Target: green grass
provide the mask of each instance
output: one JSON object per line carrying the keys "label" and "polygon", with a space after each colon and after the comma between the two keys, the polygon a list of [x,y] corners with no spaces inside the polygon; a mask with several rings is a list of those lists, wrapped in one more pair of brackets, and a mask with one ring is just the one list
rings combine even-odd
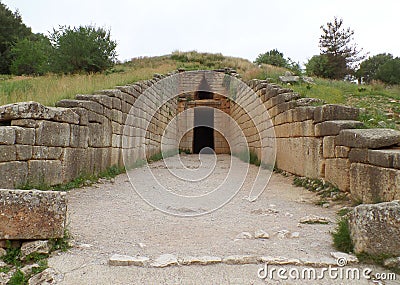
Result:
{"label": "green grass", "polygon": [[28,280],[29,280],[24,274],[22,271],[18,270],[13,274],[13,275],[7,284],[8,285],[23,285],[28,284]]}
{"label": "green grass", "polygon": [[37,184],[27,183],[23,185],[19,185],[16,189],[29,190],[34,189],[46,191],[66,191],[77,188],[90,185],[97,182],[101,178],[111,179],[127,171],[124,167],[119,167],[114,165],[108,168],[102,172],[97,175],[93,175],[83,174],[71,181],[64,184],[60,184],[52,186],[50,186],[44,183]]}
{"label": "green grass", "polygon": [[254,151],[250,150],[251,151],[243,151],[239,153],[234,153],[233,155],[237,157],[244,162],[258,166],[262,165],[261,164],[261,162],[257,155]]}
{"label": "green grass", "polygon": [[332,231],[333,243],[335,248],[340,251],[348,253],[352,252],[354,248],[354,246],[350,236],[350,232],[349,223],[347,218],[341,218],[338,222],[337,227],[333,233]]}

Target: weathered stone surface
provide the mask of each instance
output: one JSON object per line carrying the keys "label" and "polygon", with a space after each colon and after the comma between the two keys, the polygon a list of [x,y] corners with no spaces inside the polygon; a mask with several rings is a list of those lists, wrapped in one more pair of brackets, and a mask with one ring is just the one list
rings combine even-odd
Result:
{"label": "weathered stone surface", "polygon": [[0,145],[0,162],[6,162],[15,161],[16,159],[16,149],[15,145]]}
{"label": "weathered stone surface", "polygon": [[90,171],[89,156],[87,149],[79,148],[65,148],[64,151],[62,165],[62,176],[63,181],[70,181],[76,178],[83,173]]}
{"label": "weathered stone surface", "polygon": [[71,147],[80,148],[86,148],[88,147],[89,135],[89,130],[87,126],[85,126],[71,125],[71,130],[70,145]]}
{"label": "weathered stone surface", "polygon": [[341,190],[346,192],[350,191],[350,175],[349,173],[351,164],[348,159],[336,158],[338,159],[327,159],[325,162],[325,180],[331,183],[337,187]]}
{"label": "weathered stone surface", "polygon": [[360,205],[356,207],[350,215],[349,222],[351,237],[354,244],[354,250],[356,254],[364,252],[369,254],[378,255],[386,254],[391,255],[400,255],[400,205],[399,201],[394,201],[385,203]]}
{"label": "weathered stone surface", "polygon": [[314,119],[316,123],[325,121],[340,120],[357,120],[357,119],[359,115],[359,109],[357,108],[349,107],[341,105],[327,104],[328,105],[318,106],[315,110],[314,115]]}
{"label": "weathered stone surface", "polygon": [[323,138],[323,157],[326,158],[334,158],[335,156],[335,137],[333,136],[327,136]]}
{"label": "weathered stone surface", "polygon": [[270,237],[268,233],[266,231],[262,230],[257,230],[255,233],[254,237],[257,239],[269,239]]}
{"label": "weathered stone surface", "polygon": [[93,101],[98,103],[108,108],[112,109],[113,107],[112,101],[113,102],[112,97],[105,95],[96,95],[78,94],[77,96],[76,94],[76,99],[80,100]]}
{"label": "weathered stone surface", "polygon": [[26,184],[28,172],[28,166],[26,162],[21,162],[14,161],[10,162],[0,163],[0,184],[2,188],[7,189],[12,189],[20,186],[24,184]]}
{"label": "weathered stone surface", "polygon": [[32,155],[33,159],[38,160],[57,160],[61,157],[63,149],[62,147],[56,147],[38,146],[33,146],[32,149]]}
{"label": "weathered stone surface", "polygon": [[260,259],[260,257],[253,255],[230,255],[232,256],[228,256],[222,259],[222,262],[226,264],[236,265],[241,264],[255,264],[259,263]]}
{"label": "weathered stone surface", "polygon": [[15,128],[10,126],[0,126],[0,145],[11,145],[15,143]]}
{"label": "weathered stone surface", "polygon": [[36,275],[35,275],[28,280],[28,285],[52,285],[59,284],[63,279],[63,275],[59,272],[52,268],[48,268]]}
{"label": "weathered stone surface", "polygon": [[35,263],[36,264],[30,264],[25,266],[20,269],[22,273],[27,276],[28,275],[32,274],[33,270],[33,269],[37,269],[40,268],[40,265]]}
{"label": "weathered stone surface", "polygon": [[140,256],[134,257],[126,255],[113,254],[115,255],[111,256],[108,263],[112,266],[132,266],[130,265],[137,266],[146,266],[149,261],[149,257]]}
{"label": "weathered stone surface", "polygon": [[36,102],[31,101],[29,102],[24,102],[11,104],[0,106],[0,121],[6,121],[22,119],[49,120],[68,123],[75,124],[79,122],[79,115],[75,113],[70,109],[47,107],[42,105]]}
{"label": "weathered stone surface", "polygon": [[315,135],[318,136],[334,136],[338,135],[341,130],[344,129],[359,129],[365,126],[364,125],[363,123],[359,121],[349,120],[337,120],[335,121],[326,121],[319,123],[315,125]]}
{"label": "weathered stone surface", "polygon": [[353,255],[342,252],[330,252],[331,256],[335,258],[337,261],[342,263],[338,264],[339,266],[343,266],[347,264],[354,263],[358,263],[359,261],[357,257]]}
{"label": "weathered stone surface", "polygon": [[389,258],[385,260],[383,265],[386,267],[391,268],[393,268],[400,269],[400,257],[395,257],[393,258]]}
{"label": "weathered stone surface", "polygon": [[83,108],[94,112],[98,114],[103,115],[104,113],[104,107],[100,104],[94,101],[77,100],[63,99],[56,103],[57,108],[58,107],[75,108]]}
{"label": "weathered stone surface", "polygon": [[37,124],[39,125],[36,131],[36,145],[51,146],[68,146],[70,141],[70,125],[66,123],[60,123],[48,121],[42,121]]}
{"label": "weathered stone surface", "polygon": [[34,148],[30,145],[16,145],[16,150],[17,160],[22,161],[26,161],[32,159],[33,149]]}
{"label": "weathered stone surface", "polygon": [[153,267],[159,268],[171,266],[176,265],[178,265],[178,260],[176,256],[171,254],[164,254],[160,256],[150,264]]}
{"label": "weathered stone surface", "polygon": [[28,239],[38,239],[61,238],[64,234],[67,207],[66,202],[66,192],[58,192],[31,190],[0,190],[0,221],[0,239],[15,239],[19,240]]}
{"label": "weathered stone surface", "polygon": [[307,224],[327,224],[331,223],[331,220],[328,218],[320,216],[313,215],[309,215],[304,217],[303,216],[300,220],[300,223]]}
{"label": "weathered stone surface", "polygon": [[368,150],[368,160],[369,164],[390,168],[395,168],[400,169],[400,148],[396,149],[392,149],[372,150]]}
{"label": "weathered stone surface", "polygon": [[212,264],[221,263],[222,262],[222,258],[214,256],[203,256],[199,257],[187,256],[186,257],[180,258],[178,259],[178,263],[181,265],[208,265]]}
{"label": "weathered stone surface", "polygon": [[242,232],[238,234],[235,238],[235,240],[248,239],[252,239],[253,237],[251,233],[249,232]]}
{"label": "weathered stone surface", "polygon": [[349,159],[351,162],[355,162],[368,163],[368,149],[364,148],[363,149],[357,148],[351,148],[348,155]]}
{"label": "weathered stone surface", "polygon": [[[310,106],[299,106],[301,107],[297,107],[294,109],[289,110],[289,118],[292,118],[292,121],[297,122],[299,122],[309,120],[313,120],[314,118],[314,111],[316,107]],[[299,102],[299,100],[295,101],[298,102]]]}
{"label": "weathered stone surface", "polygon": [[[315,106],[318,105],[322,105],[326,103],[324,100],[315,98],[301,98],[297,100],[296,101],[297,105],[300,106],[308,106],[312,108],[316,108]],[[315,105],[314,106],[310,106],[313,105]]]}
{"label": "weathered stone surface", "polygon": [[34,253],[41,254],[48,254],[50,250],[50,248],[48,240],[35,240],[37,241],[24,242],[21,247],[21,260],[25,260],[27,256]]}
{"label": "weathered stone surface", "polygon": [[374,203],[384,201],[390,201],[400,199],[400,193],[399,189],[400,181],[400,170],[385,168],[367,164],[359,163],[352,163],[350,169],[350,192],[353,198],[364,203]]}
{"label": "weathered stone surface", "polygon": [[28,171],[29,183],[32,185],[55,185],[60,184],[64,182],[62,178],[62,168],[61,161],[57,160],[29,160],[28,163],[29,173]]}
{"label": "weathered stone surface", "polygon": [[350,147],[361,148],[379,148],[391,146],[400,143],[400,132],[392,129],[344,129],[346,130],[341,130],[339,134],[336,139],[336,145],[341,145]]}
{"label": "weathered stone surface", "polygon": [[16,141],[14,141],[18,144],[29,145],[34,145],[35,143],[35,130],[31,128],[14,127],[15,129],[16,137]]}
{"label": "weathered stone surface", "polygon": [[17,126],[27,128],[35,128],[37,127],[37,123],[38,121],[34,119],[15,119],[11,121],[11,126]]}
{"label": "weathered stone surface", "polygon": [[277,138],[276,143],[277,148],[276,165],[278,168],[297,175],[313,178],[319,178],[323,170],[323,159],[322,140],[321,138],[305,137],[301,137],[297,138]]}
{"label": "weathered stone surface", "polygon": [[343,146],[336,146],[335,149],[335,157],[338,158],[348,158],[350,150],[351,150],[351,148]]}
{"label": "weathered stone surface", "polygon": [[7,253],[7,252],[4,248],[0,248],[0,257],[2,257],[6,255]]}
{"label": "weathered stone surface", "polygon": [[291,75],[293,76],[279,76],[280,81],[283,83],[296,83],[300,81],[300,77],[299,76],[295,76]]}
{"label": "weathered stone surface", "polygon": [[292,259],[284,257],[282,257],[262,256],[261,258],[260,256],[260,261],[267,264],[282,265],[290,265],[288,264],[297,265],[301,265],[303,262],[299,259]]}

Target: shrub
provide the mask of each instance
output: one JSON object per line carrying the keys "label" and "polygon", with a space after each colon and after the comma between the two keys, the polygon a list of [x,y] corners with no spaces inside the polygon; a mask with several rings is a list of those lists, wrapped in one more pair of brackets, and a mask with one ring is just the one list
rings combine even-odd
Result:
{"label": "shrub", "polygon": [[83,26],[71,28],[70,27],[62,26],[57,30],[54,29],[50,37],[51,42],[54,48],[54,53],[52,56],[52,65],[53,71],[60,73],[97,72],[103,71],[113,66],[116,60],[116,42],[111,39],[110,31],[102,28],[98,28],[88,25],[90,26]]}

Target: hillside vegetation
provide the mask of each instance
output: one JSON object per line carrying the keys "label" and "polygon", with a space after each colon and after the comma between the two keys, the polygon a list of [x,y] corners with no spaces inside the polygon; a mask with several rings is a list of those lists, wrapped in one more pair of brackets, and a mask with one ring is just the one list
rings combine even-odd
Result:
{"label": "hillside vegetation", "polygon": [[[213,69],[228,67],[236,69],[244,80],[270,78],[271,82],[279,83],[279,76],[285,73],[286,69],[279,67],[264,64],[258,66],[245,59],[224,56],[220,54],[189,52],[180,52],[176,51],[169,55],[157,57],[135,58],[128,62],[116,66],[102,73],[67,75],[48,75],[35,77],[11,76],[0,77],[0,105],[24,101],[36,101],[46,105],[53,106],[57,101],[67,98],[74,98],[76,94],[90,94],[98,90],[110,88],[120,85],[130,84],[140,80],[149,79],[156,73],[164,74],[182,67],[186,70]],[[289,86],[295,91],[304,96],[323,99],[327,103],[333,103],[365,108],[367,112],[361,118],[369,127],[384,127],[397,128],[400,124],[400,86],[388,86],[375,82],[369,85],[359,85],[348,82],[315,78],[315,84],[300,83]]]}

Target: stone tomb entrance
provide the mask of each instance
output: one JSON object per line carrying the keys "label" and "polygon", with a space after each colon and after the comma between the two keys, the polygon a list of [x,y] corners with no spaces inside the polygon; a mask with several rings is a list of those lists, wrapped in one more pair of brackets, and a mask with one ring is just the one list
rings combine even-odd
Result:
{"label": "stone tomb entrance", "polygon": [[178,104],[178,113],[184,112],[178,121],[178,130],[181,134],[182,138],[179,144],[180,149],[189,151],[191,153],[199,153],[203,149],[202,153],[211,153],[211,149],[217,154],[230,154],[230,148],[228,142],[218,130],[225,130],[229,128],[229,121],[222,116],[222,112],[229,114],[230,112],[230,106],[229,102],[224,96],[207,92],[201,92],[204,93],[210,93],[208,94],[201,94],[200,98],[204,97],[213,99],[193,99],[197,98],[197,94],[185,94],[180,96],[180,100]]}
{"label": "stone tomb entrance", "polygon": [[194,108],[194,118],[193,141],[193,153],[197,154],[201,152],[204,153],[212,153],[211,149],[215,151],[214,138],[214,110],[211,108],[200,108]]}

